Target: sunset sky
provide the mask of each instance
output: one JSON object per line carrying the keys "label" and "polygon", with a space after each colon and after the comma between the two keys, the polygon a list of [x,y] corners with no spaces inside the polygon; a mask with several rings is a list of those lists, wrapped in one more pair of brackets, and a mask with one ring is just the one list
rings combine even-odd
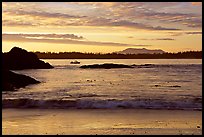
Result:
{"label": "sunset sky", "polygon": [[71,51],[86,52],[99,52],[103,53],[119,51],[129,48],[161,49],[168,52],[174,52],[194,50],[202,50],[202,3],[198,2],[64,2],[31,2],[27,3],[23,2],[2,2],[2,26],[3,52],[8,52],[11,48],[15,46],[23,48],[29,51],[36,51],[67,52]]}

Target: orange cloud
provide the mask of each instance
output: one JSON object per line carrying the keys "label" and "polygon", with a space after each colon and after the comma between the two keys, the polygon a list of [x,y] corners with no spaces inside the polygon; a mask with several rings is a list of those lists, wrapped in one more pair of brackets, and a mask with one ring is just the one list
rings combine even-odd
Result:
{"label": "orange cloud", "polygon": [[[2,39],[3,41],[20,42],[31,42],[48,43],[66,44],[74,44],[89,45],[106,46],[123,46],[134,47],[139,46],[137,47],[146,46],[150,46],[152,45],[134,44],[117,43],[115,42],[107,42],[89,41],[84,41],[76,40],[76,37],[80,38],[77,35],[71,34],[37,34],[2,34]],[[60,39],[60,37],[67,37],[64,39]],[[43,38],[39,38],[39,36],[43,36],[42,35],[45,37]],[[48,37],[51,36],[50,38]],[[66,38],[68,37],[69,39]],[[74,37],[75,39],[72,38]]]}
{"label": "orange cloud", "polygon": [[202,4],[202,2],[192,2],[191,4],[195,6],[201,6]]}

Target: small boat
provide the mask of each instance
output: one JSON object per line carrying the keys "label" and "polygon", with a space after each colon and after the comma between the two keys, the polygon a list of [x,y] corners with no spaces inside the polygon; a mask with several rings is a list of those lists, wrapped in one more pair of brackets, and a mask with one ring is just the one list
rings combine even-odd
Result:
{"label": "small boat", "polygon": [[70,64],[80,64],[80,62],[78,61],[71,61]]}

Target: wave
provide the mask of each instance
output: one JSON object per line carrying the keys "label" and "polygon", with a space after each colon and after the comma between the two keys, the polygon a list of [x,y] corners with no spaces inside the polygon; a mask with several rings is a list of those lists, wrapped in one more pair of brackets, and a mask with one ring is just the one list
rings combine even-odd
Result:
{"label": "wave", "polygon": [[199,98],[193,102],[183,101],[178,101],[170,102],[158,100],[148,100],[150,99],[142,100],[117,100],[113,99],[103,100],[85,99],[67,100],[57,100],[53,99],[47,100],[37,100],[25,98],[21,98],[23,99],[3,99],[2,102],[2,108],[38,108],[47,109],[51,108],[60,109],[67,109],[71,108],[80,109],[127,109],[162,109],[183,110],[202,110],[202,98]]}

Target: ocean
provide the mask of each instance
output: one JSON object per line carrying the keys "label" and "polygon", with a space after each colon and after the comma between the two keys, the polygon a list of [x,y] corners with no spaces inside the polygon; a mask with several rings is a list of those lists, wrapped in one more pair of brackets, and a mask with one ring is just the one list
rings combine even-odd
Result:
{"label": "ocean", "polygon": [[[40,81],[40,84],[31,85],[21,88],[16,91],[12,91],[2,92],[2,108],[40,108],[44,109],[49,108],[58,109],[162,109],[185,110],[202,110],[202,59],[76,59],[82,63],[78,64],[69,64],[74,59],[43,59],[43,61],[47,62],[54,66],[54,69],[33,69],[13,71],[14,72],[30,76]],[[115,63],[131,65],[135,64],[136,68],[99,69],[86,69],[78,68],[82,65],[101,64],[103,63]]]}

